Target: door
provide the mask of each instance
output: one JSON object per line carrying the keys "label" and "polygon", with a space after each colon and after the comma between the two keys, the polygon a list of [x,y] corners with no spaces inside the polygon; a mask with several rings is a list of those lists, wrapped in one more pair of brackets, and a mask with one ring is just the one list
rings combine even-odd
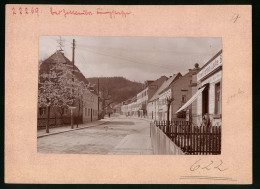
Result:
{"label": "door", "polygon": [[208,114],[209,104],[209,87],[206,87],[203,92],[202,95],[202,116],[206,114],[207,112]]}

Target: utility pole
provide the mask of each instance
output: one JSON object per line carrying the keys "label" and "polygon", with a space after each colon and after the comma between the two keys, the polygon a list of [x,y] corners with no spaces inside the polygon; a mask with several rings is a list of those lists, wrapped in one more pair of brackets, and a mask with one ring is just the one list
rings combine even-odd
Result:
{"label": "utility pole", "polygon": [[[72,75],[72,92],[73,102],[72,106],[74,106],[74,61],[75,47],[75,39],[73,39],[72,55],[72,62],[73,66]],[[73,109],[71,109],[71,129],[73,129],[74,119],[73,113]]]}

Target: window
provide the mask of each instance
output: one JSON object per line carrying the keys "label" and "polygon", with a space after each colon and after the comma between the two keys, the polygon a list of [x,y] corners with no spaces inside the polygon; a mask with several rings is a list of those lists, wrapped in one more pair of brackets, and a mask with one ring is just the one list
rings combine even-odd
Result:
{"label": "window", "polygon": [[88,109],[88,116],[90,116],[90,109]]}
{"label": "window", "polygon": [[217,83],[215,86],[215,113],[216,115],[220,115],[221,113],[221,100],[220,87],[220,83]]}
{"label": "window", "polygon": [[182,95],[182,103],[185,103],[186,101],[186,95]]}

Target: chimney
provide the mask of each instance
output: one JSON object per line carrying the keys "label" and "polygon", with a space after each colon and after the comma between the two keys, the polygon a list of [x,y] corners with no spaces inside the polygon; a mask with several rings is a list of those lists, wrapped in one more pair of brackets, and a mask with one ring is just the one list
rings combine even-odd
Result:
{"label": "chimney", "polygon": [[199,69],[199,64],[197,63],[195,63],[194,66],[195,69]]}

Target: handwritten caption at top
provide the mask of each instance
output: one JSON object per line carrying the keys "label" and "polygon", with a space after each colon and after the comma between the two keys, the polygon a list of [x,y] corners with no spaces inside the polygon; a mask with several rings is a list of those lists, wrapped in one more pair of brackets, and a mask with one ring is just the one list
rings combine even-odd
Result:
{"label": "handwritten caption at top", "polygon": [[[111,19],[119,17],[126,18],[130,15],[134,15],[132,14],[134,13],[126,11],[122,10],[113,10],[115,9],[110,10],[106,9],[98,8],[95,10],[94,11],[90,10],[86,10],[64,9],[56,9],[52,7],[50,7],[48,13],[53,16],[62,16],[65,18],[67,18],[69,16],[92,16],[96,15],[105,16],[109,16]],[[15,15],[35,15],[39,16],[42,12],[37,6],[36,8],[32,7],[21,7],[17,8],[13,7],[12,10],[12,14]]]}

